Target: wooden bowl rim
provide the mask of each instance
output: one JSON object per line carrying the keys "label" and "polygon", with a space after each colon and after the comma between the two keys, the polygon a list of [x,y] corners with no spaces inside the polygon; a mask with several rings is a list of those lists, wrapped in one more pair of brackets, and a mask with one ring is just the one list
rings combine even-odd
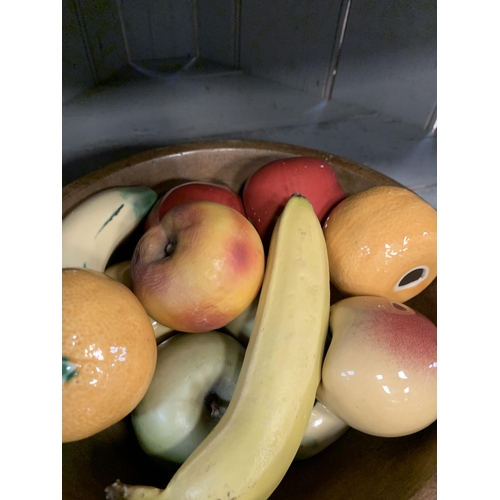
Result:
{"label": "wooden bowl rim", "polygon": [[278,154],[285,154],[293,156],[308,156],[324,160],[333,165],[347,169],[368,180],[379,183],[403,187],[403,185],[391,178],[371,168],[341,156],[323,151],[291,144],[278,142],[257,140],[202,140],[198,141],[186,142],[150,149],[118,160],[91,172],[62,187],[62,195],[63,199],[71,192],[105,178],[114,173],[130,166],[166,157],[177,156],[210,150],[241,150],[245,149],[252,150],[271,151]]}

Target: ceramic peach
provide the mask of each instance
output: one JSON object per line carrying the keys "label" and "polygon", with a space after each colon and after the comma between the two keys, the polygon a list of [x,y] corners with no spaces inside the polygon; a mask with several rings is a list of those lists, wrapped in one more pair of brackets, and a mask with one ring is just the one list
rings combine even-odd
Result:
{"label": "ceramic peach", "polygon": [[370,296],[360,296],[343,299],[331,307],[330,322],[332,340],[325,357],[317,397],[326,407],[348,425],[362,432],[380,437],[394,437],[412,434],[428,426],[437,419],[437,328],[429,319],[405,305],[388,299]]}
{"label": "ceramic peach", "polygon": [[233,208],[245,216],[245,212],[241,197],[235,192],[224,185],[207,182],[194,182],[186,182],[172,188],[159,198],[147,216],[145,223],[145,230],[147,230],[152,226],[159,223],[162,218],[170,209],[179,204],[189,201],[203,200],[216,202],[224,204]]}
{"label": "ceramic peach", "polygon": [[269,243],[271,234],[277,219],[291,195],[298,192],[309,199],[321,223],[335,205],[346,196],[337,178],[335,171],[331,165],[325,161],[316,158],[300,156],[272,161],[264,165],[248,178],[244,186],[242,197],[246,214],[255,226],[266,245]]}
{"label": "ceramic peach", "polygon": [[234,319],[250,305],[261,289],[265,263],[262,241],[250,221],[239,212],[223,204],[207,201],[193,201],[180,204],[168,211],[159,224],[152,227],[141,237],[132,256],[130,270],[134,292],[151,318],[170,328],[184,332],[205,332],[219,329]]}
{"label": "ceramic peach", "polygon": [[413,192],[403,187],[387,186],[377,186],[355,194],[340,202],[331,212],[324,223],[324,232],[327,245],[331,282],[344,296],[369,295],[378,296],[405,303],[423,290],[437,277],[437,211],[429,204]]}

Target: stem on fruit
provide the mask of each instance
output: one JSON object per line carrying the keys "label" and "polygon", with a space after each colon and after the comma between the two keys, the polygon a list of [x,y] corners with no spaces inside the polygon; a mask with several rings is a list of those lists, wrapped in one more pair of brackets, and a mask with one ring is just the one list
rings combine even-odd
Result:
{"label": "stem on fruit", "polygon": [[106,500],[148,500],[158,499],[163,492],[164,491],[154,487],[142,486],[133,486],[122,483],[119,479],[105,489]]}
{"label": "stem on fruit", "polygon": [[212,401],[210,405],[211,409],[211,416],[214,417],[219,417],[220,412],[220,408],[215,401]]}
{"label": "stem on fruit", "polygon": [[67,382],[77,375],[78,373],[78,365],[74,363],[71,362],[68,357],[64,356],[62,356],[62,383]]}
{"label": "stem on fruit", "polygon": [[174,252],[176,247],[176,241],[171,241],[169,242],[168,242],[165,248],[165,254],[167,258],[171,256]]}
{"label": "stem on fruit", "polygon": [[221,398],[214,392],[209,392],[205,398],[205,403],[207,408],[210,413],[210,418],[214,418],[218,419],[222,417],[226,410],[229,402]]}

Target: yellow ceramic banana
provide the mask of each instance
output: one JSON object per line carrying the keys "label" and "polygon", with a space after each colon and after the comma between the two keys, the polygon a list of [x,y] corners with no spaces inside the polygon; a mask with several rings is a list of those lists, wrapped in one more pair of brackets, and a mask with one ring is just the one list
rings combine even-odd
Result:
{"label": "yellow ceramic banana", "polygon": [[107,499],[160,499],[164,500],[213,499],[263,500],[269,497],[284,477],[297,452],[310,418],[320,378],[322,359],[328,327],[329,309],[329,274],[325,240],[320,224],[309,201],[300,195],[292,195],[274,229],[261,293],[254,325],[234,394],[226,412],[216,427],[196,449],[178,470],[164,490],[149,487],[125,485],[118,481],[106,489]]}
{"label": "yellow ceramic banana", "polygon": [[103,272],[113,251],[138,225],[151,209],[158,197],[157,193],[148,187],[140,186],[131,187],[112,187],[98,193],[83,202],[65,217],[62,222],[62,267],[80,267]]}

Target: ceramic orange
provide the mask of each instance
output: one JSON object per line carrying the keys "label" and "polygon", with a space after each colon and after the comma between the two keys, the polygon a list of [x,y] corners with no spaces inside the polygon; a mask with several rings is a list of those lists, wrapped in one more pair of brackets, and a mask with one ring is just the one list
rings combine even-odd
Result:
{"label": "ceramic orange", "polygon": [[62,269],[62,442],[76,441],[92,436],[119,421],[132,411],[145,394],[154,374],[157,356],[156,340],[149,317],[136,297],[126,286],[102,273],[83,269]]}
{"label": "ceramic orange", "polygon": [[405,302],[418,294],[428,286],[437,275],[437,211],[427,202],[411,191],[402,187],[390,186],[377,186],[355,194],[342,201],[331,211],[324,224],[324,231],[328,252],[331,282],[339,291],[348,296],[358,295],[368,295],[379,296],[401,302]]}

